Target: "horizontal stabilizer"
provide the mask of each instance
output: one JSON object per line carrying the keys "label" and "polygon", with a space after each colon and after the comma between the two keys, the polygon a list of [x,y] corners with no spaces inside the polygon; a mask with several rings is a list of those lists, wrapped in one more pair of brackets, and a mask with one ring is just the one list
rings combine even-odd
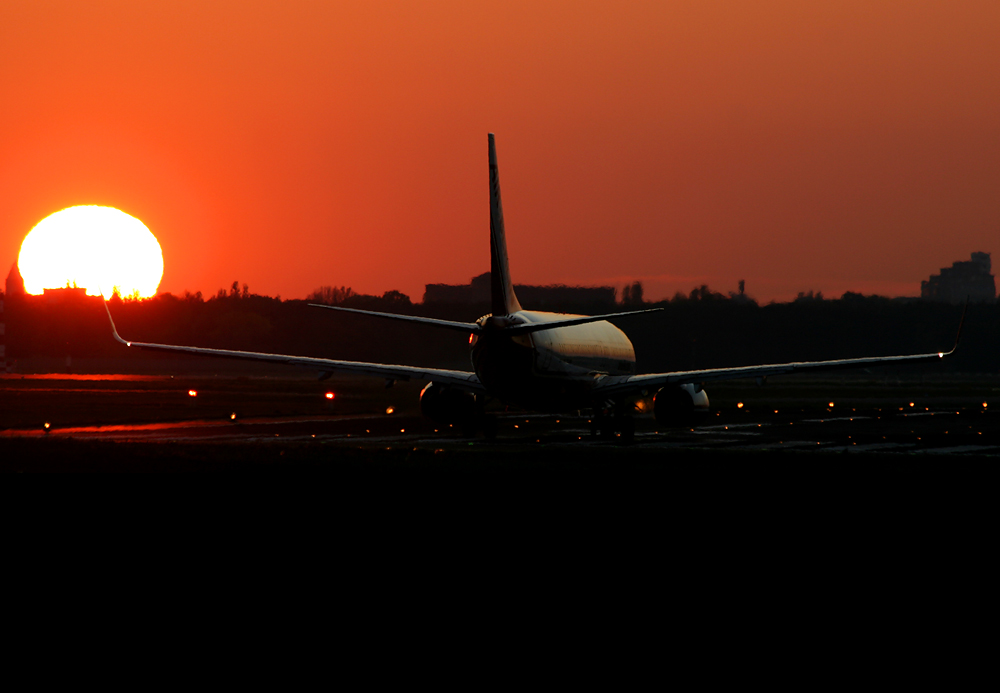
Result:
{"label": "horizontal stabilizer", "polygon": [[444,320],[414,316],[347,308],[343,307],[311,303],[310,306],[377,317],[425,324],[431,326],[476,334],[481,333],[481,328],[478,324]]}
{"label": "horizontal stabilizer", "polygon": [[635,311],[631,311],[592,316],[581,316],[557,321],[537,323],[526,323],[505,327],[504,333],[515,336],[553,329],[601,321],[645,313],[660,312],[663,308],[655,308]]}

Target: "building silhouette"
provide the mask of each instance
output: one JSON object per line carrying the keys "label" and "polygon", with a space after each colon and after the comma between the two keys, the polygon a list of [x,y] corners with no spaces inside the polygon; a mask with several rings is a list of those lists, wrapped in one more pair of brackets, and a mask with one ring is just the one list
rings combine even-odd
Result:
{"label": "building silhouette", "polygon": [[12,267],[6,279],[6,295],[9,297],[17,297],[22,296],[26,293],[25,291],[23,278],[20,274],[17,262],[15,262]]}
{"label": "building silhouette", "polygon": [[972,252],[970,261],[958,261],[948,268],[942,268],[939,274],[931,275],[929,279],[921,282],[921,299],[956,304],[963,303],[967,299],[971,302],[993,302],[996,298],[995,278],[991,271],[990,253]]}
{"label": "building silhouette", "polygon": [[[528,306],[532,309],[552,309],[564,305],[577,305],[584,304],[614,306],[616,298],[616,289],[610,286],[598,287],[582,287],[561,285],[539,286],[518,284],[513,287],[519,299],[524,306]],[[468,285],[426,284],[423,303],[490,304],[491,274],[487,272],[472,279]]]}

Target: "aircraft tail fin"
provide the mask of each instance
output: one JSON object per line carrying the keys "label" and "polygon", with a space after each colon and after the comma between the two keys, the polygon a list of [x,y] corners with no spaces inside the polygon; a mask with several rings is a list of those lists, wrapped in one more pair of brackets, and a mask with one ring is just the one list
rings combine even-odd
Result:
{"label": "aircraft tail fin", "polygon": [[509,271],[506,241],[494,134],[490,133],[488,137],[489,153],[491,272],[491,304],[493,316],[509,315],[522,309],[515,295]]}

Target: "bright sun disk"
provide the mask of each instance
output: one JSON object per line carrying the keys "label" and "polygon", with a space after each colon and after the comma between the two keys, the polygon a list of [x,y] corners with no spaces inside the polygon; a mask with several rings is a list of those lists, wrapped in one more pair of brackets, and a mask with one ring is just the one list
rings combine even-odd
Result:
{"label": "bright sun disk", "polygon": [[160,246],[152,232],[139,220],[115,208],[99,206],[75,206],[58,211],[39,222],[24,239],[18,258],[18,269],[24,281],[25,290],[31,294],[41,294],[44,290],[75,286],[87,289],[88,295],[99,295],[102,291],[109,297],[115,288],[124,297],[137,296],[143,298],[154,296],[163,274],[163,261]]}

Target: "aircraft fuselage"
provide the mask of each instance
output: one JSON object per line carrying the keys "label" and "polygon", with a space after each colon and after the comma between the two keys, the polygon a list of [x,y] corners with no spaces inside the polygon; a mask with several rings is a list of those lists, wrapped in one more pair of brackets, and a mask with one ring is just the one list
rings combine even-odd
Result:
{"label": "aircraft fuselage", "polygon": [[485,316],[476,322],[484,328],[483,334],[472,339],[472,361],[475,372],[489,393],[508,404],[553,410],[584,408],[594,406],[592,389],[596,379],[602,375],[630,375],[635,373],[635,355],[633,345],[623,332],[606,320],[540,331],[513,337],[502,332],[505,326],[529,323],[533,324],[565,320],[577,316],[534,311],[518,311],[506,317]]}

